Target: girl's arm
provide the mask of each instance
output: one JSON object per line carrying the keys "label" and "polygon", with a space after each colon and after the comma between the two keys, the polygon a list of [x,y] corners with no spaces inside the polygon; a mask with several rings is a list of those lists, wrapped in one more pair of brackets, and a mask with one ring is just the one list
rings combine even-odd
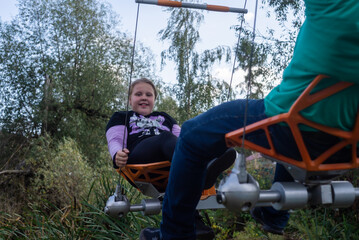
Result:
{"label": "girl's arm", "polygon": [[179,125],[178,124],[174,124],[172,128],[172,132],[175,136],[179,137],[179,136],[181,129]]}
{"label": "girl's arm", "polygon": [[[109,128],[106,133],[106,136],[108,144],[108,149],[112,159],[114,162],[114,166],[116,165],[115,162],[115,157],[117,152],[127,147],[127,130],[125,126],[123,125],[116,125]],[[123,145],[124,142],[124,147]]]}

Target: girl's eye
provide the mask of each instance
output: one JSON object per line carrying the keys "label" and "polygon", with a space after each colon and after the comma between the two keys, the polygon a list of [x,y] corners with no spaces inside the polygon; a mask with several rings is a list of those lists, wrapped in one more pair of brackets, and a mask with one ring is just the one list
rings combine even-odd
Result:
{"label": "girl's eye", "polygon": [[152,93],[148,93],[146,94],[148,97],[152,97],[154,95]]}
{"label": "girl's eye", "polygon": [[138,92],[134,94],[137,96],[141,96],[143,94],[139,92]]}

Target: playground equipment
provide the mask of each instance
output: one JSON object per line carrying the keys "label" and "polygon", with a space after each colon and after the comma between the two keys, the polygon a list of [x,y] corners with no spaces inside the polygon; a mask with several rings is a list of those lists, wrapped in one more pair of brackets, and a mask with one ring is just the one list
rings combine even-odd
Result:
{"label": "playground equipment", "polygon": [[[300,111],[323,99],[351,86],[353,83],[340,82],[314,93],[310,93],[320,81],[329,77],[319,74],[290,108],[289,112],[268,118],[256,123],[246,126],[246,133],[260,130],[265,132],[270,148],[265,148],[257,145],[247,140],[243,141],[243,128],[226,134],[227,146],[240,146],[244,143],[244,147],[261,153],[266,157],[285,166],[296,182],[276,182],[269,191],[260,191],[256,181],[246,170],[244,158],[239,158],[230,176],[222,182],[218,190],[218,201],[230,209],[235,210],[241,209],[246,210],[254,206],[266,206],[270,205],[279,210],[303,208],[307,206],[325,205],[337,208],[351,206],[359,196],[359,188],[355,188],[349,181],[333,181],[338,177],[350,169],[357,168],[359,163],[357,144],[359,140],[359,113],[352,131],[346,131],[321,125],[307,120],[301,115]],[[302,159],[292,159],[281,154],[276,151],[269,132],[270,125],[286,123],[290,128],[301,155]],[[318,156],[311,156],[303,140],[302,133],[298,127],[302,124],[338,138],[338,142]],[[333,156],[339,151],[343,151],[343,156]]]}
{"label": "playground equipment", "polygon": [[[319,74],[295,102],[289,112],[268,118],[259,122],[246,126],[246,133],[261,130],[266,132],[270,148],[263,148],[245,139],[243,147],[262,153],[264,157],[284,165],[296,182],[275,182],[270,190],[261,190],[257,182],[246,170],[245,160],[242,154],[230,154],[226,157],[236,157],[235,164],[229,175],[222,180],[216,191],[213,187],[203,193],[197,209],[220,209],[225,207],[234,211],[245,211],[257,206],[273,206],[276,210],[298,209],[310,206],[316,206],[320,205],[337,208],[350,207],[359,197],[359,188],[355,188],[349,181],[335,181],[335,179],[350,169],[357,168],[359,163],[357,144],[359,140],[359,117],[357,116],[354,128],[351,132],[328,127],[309,121],[300,115],[301,110],[331,95],[351,86],[351,83],[341,82],[312,94],[313,89],[319,82],[327,77]],[[131,205],[125,195],[121,193],[121,185],[117,187],[114,195],[108,199],[105,209],[106,213],[117,218],[131,211],[142,211],[144,215],[159,214],[161,210],[161,202],[168,179],[170,162],[133,165],[128,165],[118,172],[145,195],[153,198],[142,200],[141,204]],[[282,155],[276,151],[269,133],[269,126],[285,122],[291,130],[302,156],[301,160],[292,159]],[[309,154],[298,127],[301,123],[331,135],[338,137],[339,141],[320,155],[313,158]],[[244,128],[225,134],[228,147],[241,146]],[[346,157],[332,158],[340,149],[350,153]]]}
{"label": "playground equipment", "polygon": [[[329,127],[307,120],[301,115],[300,111],[334,94],[352,86],[352,83],[344,82],[339,82],[333,85],[313,93],[312,91],[326,76],[319,74],[298,98],[287,113],[280,114],[252,124],[227,134],[226,139],[228,147],[233,147],[237,146],[259,152],[266,158],[283,165],[294,178],[295,182],[277,182],[268,190],[261,190],[257,181],[247,172],[245,159],[243,154],[234,154],[236,158],[234,166],[229,175],[222,180],[217,189],[213,187],[203,194],[196,209],[216,209],[227,208],[233,211],[246,211],[257,206],[272,206],[278,210],[298,209],[310,206],[324,206],[338,208],[350,207],[359,197],[359,188],[355,188],[349,181],[338,181],[334,180],[349,170],[359,167],[358,149],[359,133],[359,111],[352,130],[348,131]],[[121,190],[122,186],[118,185],[114,194],[106,202],[105,213],[115,217],[120,217],[132,211],[140,211],[145,215],[158,214],[161,210],[161,203],[168,179],[170,162],[157,163],[140,165],[129,165],[117,171],[143,194],[152,198],[142,200],[141,204],[131,205]],[[302,159],[293,159],[277,152],[270,134],[270,127],[275,124],[286,124],[291,131]],[[324,133],[337,138],[339,141],[317,156],[312,156],[308,150],[298,126],[305,125]],[[180,7],[187,7],[219,11],[228,11],[246,13],[247,9],[236,9],[226,7],[184,3],[175,1],[157,0],[135,0],[139,3],[155,4],[163,6]],[[244,135],[256,131],[265,131],[269,147],[267,148],[254,144],[247,139],[243,139]]]}
{"label": "playground equipment", "polygon": [[[108,200],[106,204],[105,211],[108,214],[114,217],[120,217],[130,212],[141,211],[145,215],[159,214],[162,206],[161,204],[168,181],[170,162],[166,161],[147,164],[129,164],[122,168],[117,170],[128,182],[146,196],[151,197],[151,199],[143,199],[140,204],[131,205],[124,193],[123,195],[121,183],[118,185],[114,194]],[[216,201],[216,191],[214,186],[211,186],[202,192],[201,200],[197,206],[197,210],[212,209],[218,209],[226,207]],[[217,160],[222,161],[228,161],[225,159],[232,159],[233,162],[237,155],[235,149],[231,148]]]}

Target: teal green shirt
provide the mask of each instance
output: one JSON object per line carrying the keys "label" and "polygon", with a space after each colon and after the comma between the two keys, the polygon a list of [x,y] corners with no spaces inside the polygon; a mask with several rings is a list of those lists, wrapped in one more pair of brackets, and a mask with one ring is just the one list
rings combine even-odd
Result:
{"label": "teal green shirt", "polygon": [[292,60],[283,73],[283,79],[281,83],[269,93],[265,100],[265,107],[267,116],[272,116],[287,112],[293,103],[313,79],[319,74],[324,74],[330,76],[330,79],[325,79],[319,84],[318,88],[322,88],[338,81],[346,81],[355,83],[355,85],[321,101],[302,111],[303,116],[308,119],[327,126],[336,127],[346,130],[351,130],[359,107],[359,0],[305,0],[306,8],[306,18],[297,38]]}

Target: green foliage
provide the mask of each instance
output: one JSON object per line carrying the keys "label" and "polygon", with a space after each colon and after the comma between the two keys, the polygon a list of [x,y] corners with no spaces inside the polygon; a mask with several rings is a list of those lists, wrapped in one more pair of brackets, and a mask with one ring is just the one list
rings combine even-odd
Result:
{"label": "green foliage", "polygon": [[299,238],[296,238],[292,236],[282,236],[264,232],[260,229],[258,227],[253,221],[248,221],[250,222],[247,222],[243,230],[239,232],[235,232],[232,239],[237,240],[282,240],[286,239],[287,240],[291,239],[292,240],[296,239],[299,240]]}
{"label": "green foliage", "polygon": [[[118,174],[113,171],[110,158],[105,145],[99,151],[101,167],[92,168],[87,162],[85,156],[80,150],[77,143],[72,138],[64,138],[60,140],[53,139],[49,135],[32,140],[28,153],[26,154],[27,160],[24,168],[29,170],[32,174],[27,179],[27,185],[11,185],[18,188],[11,192],[6,189],[0,193],[0,198],[8,206],[0,208],[0,239],[137,239],[139,231],[146,226],[159,226],[159,216],[145,217],[138,213],[131,213],[120,219],[115,219],[104,214],[103,210],[107,199],[113,192],[118,180]],[[121,183],[130,201],[138,204],[143,196],[121,177]],[[17,211],[8,211],[17,204]],[[16,193],[10,199],[7,193]],[[18,193],[24,193],[20,199]]]}
{"label": "green foliage", "polygon": [[1,131],[0,134],[0,204],[0,210],[10,213],[21,211],[24,202],[26,198],[26,191],[28,184],[28,180],[32,173],[27,169],[23,159],[28,155],[30,142],[27,138],[19,134],[10,134]]}
{"label": "green foliage", "polygon": [[31,194],[36,203],[40,199],[46,199],[60,208],[67,206],[75,199],[79,200],[85,197],[89,190],[91,180],[94,179],[94,170],[89,166],[87,162],[74,140],[65,137],[62,141],[54,143],[48,136],[44,138],[40,138],[34,148],[32,156],[27,160],[27,164],[31,166],[35,172],[35,176],[32,181],[32,186],[31,190],[35,194]]}
{"label": "green foliage", "polygon": [[261,8],[265,9],[266,16],[259,16],[262,17],[266,17],[268,20],[274,22],[267,28],[266,35],[258,32],[257,34],[261,48],[267,53],[267,60],[265,64],[266,70],[266,75],[262,78],[262,82],[267,91],[268,90],[272,89],[282,78],[283,71],[287,66],[292,56],[297,35],[304,20],[304,1],[294,0],[285,1],[271,0],[262,0],[263,7]]}
{"label": "green foliage", "polygon": [[175,100],[169,96],[167,96],[158,101],[157,102],[155,108],[156,110],[165,112],[167,113],[175,119],[179,119],[180,115],[179,117],[178,107]]}
{"label": "green foliage", "polygon": [[[2,239],[120,239],[133,240],[138,239],[138,234],[141,229],[150,225],[154,226],[159,223],[159,217],[145,217],[138,213],[130,213],[126,216],[120,219],[116,219],[104,214],[103,209],[106,199],[111,193],[109,186],[112,185],[111,190],[115,185],[113,174],[102,173],[98,187],[91,190],[88,194],[90,199],[97,199],[97,201],[90,201],[86,200],[75,202],[68,206],[63,208],[59,208],[51,203],[44,200],[35,205],[31,204],[22,215],[16,214],[11,215],[0,211],[0,235]],[[121,183],[129,187],[125,181]],[[133,187],[129,189],[138,192]],[[130,198],[131,202],[135,200]]]}
{"label": "green foliage", "polygon": [[216,210],[206,211],[209,215],[212,224],[211,228],[212,227],[216,235],[216,239],[221,239],[223,240],[230,239],[239,232],[242,231],[245,226],[247,220],[249,215],[246,213],[239,213],[231,212],[225,209],[220,209],[222,210]]}
{"label": "green foliage", "polygon": [[[265,92],[268,88],[266,84],[267,84],[267,79],[269,72],[267,64],[267,60],[270,53],[265,43],[252,42],[253,35],[252,30],[241,27],[242,26],[235,26],[236,31],[240,38],[239,44],[236,48],[234,52],[235,52],[238,63],[236,63],[236,70],[241,69],[247,73],[245,77],[245,81],[240,83],[236,86],[240,89],[241,96],[246,96],[248,87],[250,87],[250,93],[249,98],[256,99],[260,99],[265,96]],[[249,69],[251,66],[251,74],[250,85],[249,82]]]}
{"label": "green foliage", "polygon": [[198,53],[195,48],[200,38],[198,29],[203,19],[203,15],[199,12],[181,8],[171,10],[171,15],[168,21],[167,27],[159,32],[161,41],[169,40],[171,44],[169,48],[161,53],[162,61],[162,65],[168,60],[172,61],[176,64],[177,76],[177,82],[171,91],[174,95],[178,103],[179,122],[182,122],[197,115],[215,105],[225,98],[226,90],[227,85],[214,78],[211,73],[211,69],[214,63],[220,61],[224,58],[228,61],[230,57],[230,48],[221,46],[211,50],[206,50],[202,53]]}
{"label": "green foliage", "polygon": [[[97,0],[56,0],[52,1],[44,0],[19,0],[19,14],[10,22],[0,23],[0,73],[1,77],[0,88],[1,109],[0,116],[1,122],[0,127],[5,131],[11,133],[19,133],[24,136],[35,137],[46,133],[59,139],[63,137],[70,137],[76,140],[91,165],[96,164],[98,148],[104,144],[104,131],[106,122],[114,111],[125,107],[127,96],[127,83],[129,79],[132,48],[132,39],[118,29],[119,22],[109,6]],[[149,49],[144,47],[139,43],[136,48],[134,63],[134,72],[132,77],[145,76],[154,76],[154,59]]]}
{"label": "green foliage", "polygon": [[[289,231],[295,231],[301,233],[303,239],[358,239],[359,227],[357,226],[358,214],[358,203],[356,202],[351,207],[338,209],[319,207],[312,209],[299,210],[292,213],[291,216],[288,227]],[[355,169],[342,176],[340,180],[345,180],[349,181],[356,186],[359,178],[358,170]]]}
{"label": "green foliage", "polygon": [[353,214],[344,213],[340,210],[338,210],[327,208],[319,208],[315,209],[308,209],[297,211],[293,213],[290,222],[290,227],[295,229],[300,232],[301,232],[304,239],[357,239],[359,229],[356,223],[356,218],[353,218]]}
{"label": "green foliage", "polygon": [[[162,64],[169,60],[176,64],[177,76],[177,82],[171,91],[176,98],[179,108],[180,122],[193,117],[219,103],[233,98],[234,94],[228,97],[229,87],[222,79],[215,79],[211,72],[214,62],[227,61],[235,54],[238,63],[235,63],[234,70],[242,70],[247,73],[245,80],[237,85],[241,97],[246,97],[248,87],[250,91],[249,97],[255,99],[263,98],[281,78],[282,72],[290,60],[296,37],[303,18],[303,4],[299,1],[290,1],[284,3],[280,1],[269,1],[263,0],[263,8],[268,7],[267,16],[271,20],[271,14],[276,14],[277,25],[268,29],[266,33],[256,32],[256,40],[252,42],[253,34],[251,25],[243,24],[244,20],[243,15],[239,16],[240,25],[233,26],[239,36],[239,44],[231,52],[229,47],[221,46],[198,53],[195,48],[200,39],[199,28],[203,20],[203,16],[200,11],[184,9],[173,9],[166,28],[159,32],[161,41],[170,41],[170,47],[162,52]],[[251,65],[251,81],[249,85],[249,69]],[[294,14],[288,17],[287,10]],[[289,21],[291,25],[287,26]]]}
{"label": "green foliage", "polygon": [[[159,226],[160,216],[144,217],[139,213],[131,213],[120,219],[114,219],[102,213],[105,202],[114,190],[118,176],[112,169],[104,138],[104,126],[113,111],[124,108],[127,97],[127,82],[129,78],[132,39],[116,28],[118,21],[109,7],[95,0],[34,0],[19,0],[19,14],[9,23],[0,22],[0,126],[2,130],[0,158],[1,170],[15,169],[25,174],[2,177],[0,183],[0,239],[137,239],[141,228],[149,226]],[[214,105],[227,99],[228,86],[212,76],[211,69],[214,63],[223,60],[228,61],[231,54],[229,48],[222,46],[199,53],[195,48],[200,38],[198,30],[203,18],[201,12],[184,9],[173,9],[167,27],[159,33],[162,41],[170,41],[170,47],[162,53],[163,64],[168,60],[176,63],[177,83],[172,89],[161,88],[157,109],[169,113],[181,122],[206,110]],[[319,208],[315,210],[309,209],[293,212],[284,237],[264,233],[247,213],[233,213],[226,210],[208,211],[218,239],[358,239],[358,203],[351,208],[336,210]],[[283,34],[269,28],[266,36],[257,32],[252,62],[253,69],[251,98],[261,98],[267,90],[272,88],[274,80],[280,79],[282,71],[290,59],[297,31],[303,17],[303,2],[295,0],[291,1],[263,0],[270,19],[273,10]],[[145,76],[157,80],[153,69],[153,57],[149,49],[138,43],[135,55],[134,78]],[[274,170],[273,163],[262,159],[248,163],[248,170],[259,182],[262,189],[270,189]],[[249,26],[242,27],[234,26],[237,31],[242,33],[239,49],[235,53],[240,62],[236,69],[248,70],[252,34]],[[138,203],[143,196],[122,179],[122,183],[131,203]],[[353,171],[343,177],[355,185],[359,183],[358,171]],[[246,81],[240,85],[243,90],[248,81],[248,75]]]}
{"label": "green foliage", "polygon": [[258,158],[247,162],[247,170],[258,182],[261,189],[270,189],[273,180],[275,168],[275,164],[271,161],[267,159],[260,157]]}
{"label": "green foliage", "polygon": [[19,134],[11,134],[1,131],[0,132],[0,171],[6,169],[15,169],[20,167],[16,166],[19,164],[21,160],[20,160],[26,152],[29,144],[28,139],[23,136]]}
{"label": "green foliage", "polygon": [[272,10],[273,8],[276,15],[276,20],[280,22],[286,22],[290,16],[291,11],[293,11],[293,15],[295,16],[300,15],[303,10],[303,1],[297,0],[282,1],[278,0],[262,0],[262,3],[267,4]]}

